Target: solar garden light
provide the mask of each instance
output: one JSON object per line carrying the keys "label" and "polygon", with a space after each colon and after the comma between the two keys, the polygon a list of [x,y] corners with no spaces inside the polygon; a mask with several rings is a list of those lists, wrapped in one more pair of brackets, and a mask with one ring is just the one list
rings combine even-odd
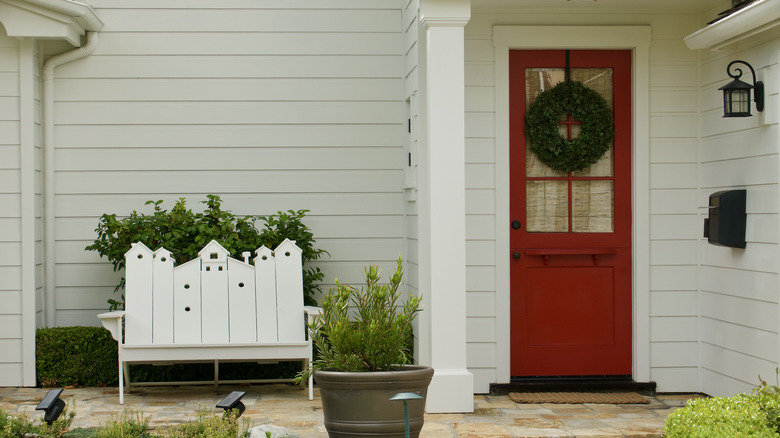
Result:
{"label": "solar garden light", "polygon": [[44,421],[49,425],[56,421],[65,408],[65,403],[62,399],[58,398],[63,391],[63,389],[53,389],[48,392],[34,410],[41,410],[45,411],[44,417]]}
{"label": "solar garden light", "polygon": [[395,395],[388,400],[393,401],[402,401],[404,408],[404,415],[405,437],[410,438],[410,431],[409,416],[408,401],[413,400],[422,399],[423,397],[415,393],[406,392],[408,393],[399,393]]}
{"label": "solar garden light", "polygon": [[241,398],[243,398],[246,394],[246,392],[240,391],[233,391],[226,397],[217,404],[216,407],[224,409],[226,414],[232,409],[238,409],[238,414],[237,418],[240,417],[245,410],[245,405],[241,402]]}

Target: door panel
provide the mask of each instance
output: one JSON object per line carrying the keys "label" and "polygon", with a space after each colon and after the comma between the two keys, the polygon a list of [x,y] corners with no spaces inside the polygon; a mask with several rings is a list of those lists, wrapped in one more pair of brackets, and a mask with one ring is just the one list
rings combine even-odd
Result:
{"label": "door panel", "polygon": [[[510,196],[512,265],[511,270],[511,371],[514,376],[626,375],[631,373],[631,188],[630,184],[631,152],[631,51],[561,51],[510,51]],[[568,173],[549,168],[536,157],[525,140],[524,118],[526,109],[540,93],[567,79],[580,81],[601,94],[614,110],[615,138],[612,148],[596,163],[585,169]],[[581,125],[572,115],[563,115],[558,133],[566,138],[575,138]]]}

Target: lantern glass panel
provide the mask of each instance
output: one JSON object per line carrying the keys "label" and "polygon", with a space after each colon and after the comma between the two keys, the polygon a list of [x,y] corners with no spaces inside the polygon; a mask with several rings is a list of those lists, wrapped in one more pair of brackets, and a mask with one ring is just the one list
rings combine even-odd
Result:
{"label": "lantern glass panel", "polygon": [[734,89],[724,91],[724,108],[726,116],[743,115],[750,115],[750,94],[749,90],[741,89]]}

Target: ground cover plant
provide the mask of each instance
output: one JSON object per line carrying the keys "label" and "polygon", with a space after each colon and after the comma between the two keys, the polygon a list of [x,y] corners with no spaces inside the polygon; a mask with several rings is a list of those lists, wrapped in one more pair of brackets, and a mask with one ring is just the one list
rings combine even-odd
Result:
{"label": "ground cover plant", "polygon": [[686,406],[671,413],[667,418],[664,429],[667,438],[718,438],[755,437],[759,438],[780,437],[780,388],[775,385],[769,385],[761,379],[761,384],[749,394],[740,394],[730,397],[721,397],[703,398],[689,401]]}
{"label": "ground cover plant", "polygon": [[70,406],[66,406],[59,418],[50,425],[42,422],[35,422],[25,415],[17,417],[11,416],[0,408],[0,438],[25,438],[30,437],[53,438],[58,438],[63,436],[70,426],[75,415],[74,410]]}
{"label": "ground cover plant", "polygon": [[251,424],[249,420],[239,421],[238,410],[232,410],[222,414],[213,414],[202,409],[195,420],[154,430],[150,429],[150,419],[141,413],[127,410],[122,414],[111,417],[97,428],[80,428],[69,430],[76,411],[68,406],[58,420],[51,425],[32,420],[26,416],[15,417],[0,409],[0,438],[27,438],[31,437],[52,438],[144,438],[158,437],[179,438],[225,438],[248,437]]}

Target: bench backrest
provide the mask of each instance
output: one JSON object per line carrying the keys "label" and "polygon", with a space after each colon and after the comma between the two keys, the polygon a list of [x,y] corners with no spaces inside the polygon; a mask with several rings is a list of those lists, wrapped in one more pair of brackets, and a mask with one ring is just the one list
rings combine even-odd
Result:
{"label": "bench backrest", "polygon": [[244,253],[244,261],[231,258],[227,250],[213,240],[199,252],[199,257],[176,267],[169,251],[163,248],[153,252],[139,241],[125,255],[125,345],[180,344],[272,343],[305,341],[301,250],[291,240],[286,240],[273,251],[263,246],[256,250],[254,264],[249,264],[249,253]]}

